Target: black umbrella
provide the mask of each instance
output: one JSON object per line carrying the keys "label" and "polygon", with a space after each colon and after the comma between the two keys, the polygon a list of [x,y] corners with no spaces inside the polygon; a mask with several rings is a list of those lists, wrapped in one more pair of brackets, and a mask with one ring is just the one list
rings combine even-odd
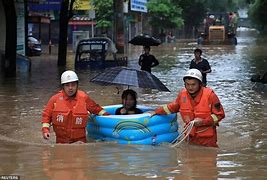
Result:
{"label": "black umbrella", "polygon": [[115,67],[106,69],[101,73],[92,78],[90,81],[91,82],[97,83],[103,85],[122,85],[133,86],[143,88],[157,89],[161,91],[169,91],[169,90],[157,77],[150,73],[146,71],[136,70],[138,69],[133,69],[121,66],[117,67]]}
{"label": "black umbrella", "polygon": [[162,43],[161,42],[159,39],[158,39],[154,37],[147,34],[141,34],[134,37],[134,38],[129,41],[129,43],[133,44],[134,45],[149,46],[157,46]]}

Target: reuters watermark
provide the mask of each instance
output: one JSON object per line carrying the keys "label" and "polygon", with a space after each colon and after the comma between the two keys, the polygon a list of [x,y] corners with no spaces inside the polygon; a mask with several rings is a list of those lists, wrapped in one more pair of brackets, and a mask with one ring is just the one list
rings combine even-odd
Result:
{"label": "reuters watermark", "polygon": [[20,180],[20,176],[16,175],[0,175],[0,180]]}

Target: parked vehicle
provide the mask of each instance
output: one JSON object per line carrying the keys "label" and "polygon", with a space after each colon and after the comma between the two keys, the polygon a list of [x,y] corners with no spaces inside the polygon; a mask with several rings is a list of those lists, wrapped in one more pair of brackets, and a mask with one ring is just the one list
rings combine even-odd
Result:
{"label": "parked vehicle", "polygon": [[40,56],[42,52],[40,40],[39,42],[35,37],[31,36],[28,36],[28,56]]}
{"label": "parked vehicle", "polygon": [[112,40],[106,37],[93,37],[95,38],[84,39],[78,42],[75,58],[75,67],[78,68],[88,68],[86,67],[95,68],[101,68],[119,66],[127,66],[127,57],[122,57],[118,58],[116,52],[117,54],[117,50]]}
{"label": "parked vehicle", "polygon": [[215,12],[210,12],[204,20],[203,22],[198,29],[198,38],[197,40],[198,44],[202,44],[206,45],[213,44],[222,44],[226,45],[227,44],[232,45],[236,45],[237,43],[236,32],[236,27],[233,27],[229,20],[229,16],[227,13]]}

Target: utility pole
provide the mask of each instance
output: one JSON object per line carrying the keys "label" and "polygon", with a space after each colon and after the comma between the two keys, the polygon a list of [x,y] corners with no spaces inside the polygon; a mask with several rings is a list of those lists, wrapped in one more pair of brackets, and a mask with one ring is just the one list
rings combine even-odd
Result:
{"label": "utility pole", "polygon": [[124,0],[115,0],[113,1],[114,17],[114,39],[118,53],[124,53],[124,23],[123,6]]}

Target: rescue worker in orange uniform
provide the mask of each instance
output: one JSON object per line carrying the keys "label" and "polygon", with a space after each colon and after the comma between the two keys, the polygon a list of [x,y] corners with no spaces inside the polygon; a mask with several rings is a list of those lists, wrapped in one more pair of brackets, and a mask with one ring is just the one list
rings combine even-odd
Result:
{"label": "rescue worker in orange uniform", "polygon": [[180,112],[182,119],[185,124],[185,126],[189,124],[190,120],[194,122],[194,125],[190,133],[189,138],[189,144],[195,144],[205,146],[214,147],[218,147],[217,142],[217,137],[216,126],[219,126],[219,122],[225,117],[225,114],[222,106],[217,96],[213,90],[209,88],[202,85],[202,75],[200,71],[196,69],[189,69],[183,78],[185,86],[178,95],[178,96],[173,102],[158,108],[154,111],[150,112],[152,116],[156,114],[168,114]]}
{"label": "rescue worker in orange uniform", "polygon": [[50,135],[50,125],[52,125],[56,135],[56,143],[63,143],[86,142],[86,126],[89,114],[90,113],[101,115],[109,115],[101,106],[97,104],[84,92],[78,89],[78,78],[77,74],[73,71],[68,70],[61,74],[61,80],[62,90],[50,98],[43,112],[42,119],[42,131],[44,139],[49,139]]}

